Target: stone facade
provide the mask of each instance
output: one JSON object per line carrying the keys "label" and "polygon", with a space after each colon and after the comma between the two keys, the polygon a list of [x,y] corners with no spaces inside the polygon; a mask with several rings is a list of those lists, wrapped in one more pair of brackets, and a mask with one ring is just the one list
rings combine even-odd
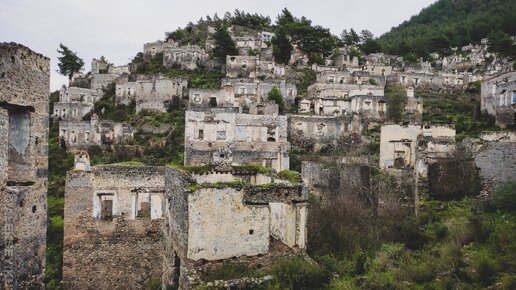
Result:
{"label": "stone facade", "polygon": [[323,148],[330,148],[338,146],[340,141],[347,136],[354,134],[360,133],[363,127],[361,121],[352,116],[340,116],[336,117],[328,116],[316,116],[294,115],[288,115],[288,132],[289,140],[294,148],[301,150],[318,151]]}
{"label": "stone facade", "polygon": [[502,74],[482,82],[481,91],[481,109],[491,115],[495,115],[497,124],[503,127],[516,124],[516,72],[511,72],[509,73]]}
{"label": "stone facade", "polygon": [[164,167],[103,166],[98,166],[89,171],[76,170],[68,172],[65,191],[63,277],[65,289],[144,289],[152,279],[159,279],[162,274],[163,247],[162,240],[164,178]]}
{"label": "stone facade", "polygon": [[473,143],[473,154],[476,167],[479,169],[479,173],[485,186],[489,187],[499,182],[505,182],[516,179],[516,132],[487,132],[482,134],[481,138]]}
{"label": "stone facade", "polygon": [[306,161],[302,162],[302,178],[304,183],[312,193],[326,203],[331,203],[336,197],[341,196],[347,197],[352,196],[357,197],[362,200],[367,201],[373,205],[375,204],[374,199],[371,195],[371,169],[366,158],[355,158],[353,159],[349,158],[347,159],[339,160],[329,164],[324,164]]}
{"label": "stone facade", "polygon": [[47,220],[48,132],[49,124],[48,110],[50,77],[50,60],[24,46],[14,43],[0,43],[0,137],[0,224],[1,232],[0,241],[0,289],[43,289]]}
{"label": "stone facade", "polygon": [[297,90],[296,85],[285,81],[279,81],[275,82],[267,81],[264,82],[256,80],[246,79],[225,79],[221,82],[223,87],[227,85],[233,86],[236,100],[242,105],[249,105],[253,103],[259,103],[267,100],[269,92],[275,87],[279,90],[282,96],[286,102],[293,104],[297,96]]}
{"label": "stone facade", "polygon": [[181,69],[192,70],[203,67],[208,57],[205,51],[198,46],[194,45],[186,45],[188,46],[174,47],[167,47],[163,49],[163,63],[165,67],[169,68],[175,65],[179,66]]}
{"label": "stone facade", "polygon": [[272,168],[281,171],[289,168],[289,156],[290,144],[287,140],[287,117],[276,115],[255,115],[232,113],[199,112],[187,111],[185,123],[185,165],[197,165],[215,163],[224,161],[234,165],[251,164]]}
{"label": "stone facade", "polygon": [[285,75],[285,67],[277,64],[273,61],[260,60],[260,56],[230,56],[228,55],[226,59],[226,78],[249,78],[253,79],[257,78],[264,79],[282,79]]}
{"label": "stone facade", "polygon": [[176,48],[177,44],[171,40],[166,42],[160,41],[158,41],[150,43],[145,43],[144,45],[143,52],[145,57],[148,58],[155,56],[157,54],[162,53],[166,50],[170,48]]}
{"label": "stone facade", "polygon": [[96,91],[90,89],[75,87],[68,87],[63,86],[60,91],[60,98],[59,102],[54,103],[54,108],[53,117],[60,120],[73,121],[80,121],[84,116],[92,111],[95,102],[99,100],[100,98]]}
{"label": "stone facade", "polygon": [[59,121],[59,133],[60,139],[64,141],[67,149],[71,150],[84,149],[91,145],[106,146],[132,141],[134,134],[133,128],[128,124],[118,123],[108,120],[99,121],[95,114],[90,121]]}
{"label": "stone facade", "polygon": [[137,113],[143,110],[151,111],[166,112],[169,107],[172,106],[178,107],[183,96],[186,92],[187,88],[187,80],[179,78],[165,78],[160,76],[156,76],[149,79],[141,79],[134,82],[121,82],[117,84],[115,89],[116,93],[116,99],[118,103],[129,104],[133,99],[136,103],[136,111]]}
{"label": "stone facade", "polygon": [[235,102],[235,92],[233,86],[225,85],[220,90],[208,89],[189,89],[189,109],[204,108],[224,108],[239,107],[239,103]]}
{"label": "stone facade", "polygon": [[199,275],[210,266],[228,259],[241,260],[251,267],[262,256],[266,256],[269,262],[285,254],[276,253],[274,244],[278,243],[286,247],[285,253],[304,252],[306,245],[307,194],[303,185],[277,184],[268,188],[251,184],[245,186],[231,185],[215,187],[205,183],[194,186],[195,180],[189,179],[173,169],[168,169],[166,175],[166,199],[165,238],[166,250],[162,282],[166,285],[175,285],[182,289],[193,289],[203,283]]}
{"label": "stone facade", "polygon": [[445,156],[455,148],[455,129],[449,126],[430,126],[410,125],[406,126],[394,125],[386,125],[381,127],[380,146],[380,168],[407,169],[405,168],[415,169],[418,173],[426,175],[426,164],[432,159]]}

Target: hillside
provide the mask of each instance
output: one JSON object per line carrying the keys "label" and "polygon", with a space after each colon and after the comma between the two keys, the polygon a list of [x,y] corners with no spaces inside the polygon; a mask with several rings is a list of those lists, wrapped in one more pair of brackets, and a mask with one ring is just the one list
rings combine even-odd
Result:
{"label": "hillside", "polygon": [[405,55],[409,53],[414,53],[419,56],[425,56],[433,52],[441,52],[447,48],[464,46],[470,43],[479,43],[481,39],[486,37],[492,32],[503,32],[509,35],[516,35],[516,1],[498,0],[440,0],[424,9],[418,14],[380,37],[379,40],[385,52],[390,54]]}

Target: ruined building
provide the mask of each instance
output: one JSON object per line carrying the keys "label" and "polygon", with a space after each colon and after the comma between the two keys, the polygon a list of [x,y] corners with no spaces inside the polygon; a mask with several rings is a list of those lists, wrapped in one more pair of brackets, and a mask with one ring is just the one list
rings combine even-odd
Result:
{"label": "ruined building", "polygon": [[297,95],[297,89],[295,84],[289,83],[283,80],[281,81],[262,81],[250,79],[222,79],[222,86],[230,85],[234,88],[236,101],[243,106],[267,101],[269,92],[275,87],[279,90],[285,102],[293,104]]}
{"label": "ruined building", "polygon": [[502,127],[516,124],[516,72],[509,72],[483,81],[481,88],[481,109],[491,115],[496,116],[496,123]]}
{"label": "ruined building", "polygon": [[285,75],[285,66],[277,64],[273,61],[260,60],[260,56],[229,56],[229,54],[226,58],[226,78],[248,78],[255,79],[253,78],[268,79],[282,79]]}
{"label": "ruined building", "polygon": [[384,95],[384,87],[370,84],[324,83],[317,83],[308,87],[308,97],[300,103],[299,113],[314,113],[317,115],[338,116],[348,114],[360,113],[372,118],[384,118],[387,111],[387,101]]}
{"label": "ruined building", "polygon": [[49,59],[21,45],[13,43],[0,43],[0,192],[0,227],[2,231],[0,239],[0,289],[42,289],[44,276],[47,218],[48,132],[49,121],[48,114],[49,91],[50,81],[49,77],[50,69]]}
{"label": "ruined building", "polygon": [[64,286],[68,289],[141,289],[148,285],[151,279],[158,279],[162,276],[163,247],[162,240],[164,177],[164,167],[129,166],[117,166],[109,165],[92,167],[90,171],[84,164],[88,163],[87,156],[81,153],[76,156],[76,169],[87,169],[68,171],[65,192],[63,274]]}
{"label": "ruined building", "polygon": [[98,120],[97,116],[94,113],[90,121],[59,121],[59,134],[60,140],[64,141],[68,150],[84,149],[91,145],[106,146],[127,142],[132,140],[134,135],[134,130],[129,124],[119,123],[109,120]]}
{"label": "ruined building", "polygon": [[408,168],[417,169],[418,173],[426,172],[427,163],[432,161],[429,159],[445,156],[454,149],[455,143],[455,128],[448,126],[432,126],[410,125],[405,126],[395,125],[386,125],[381,127],[380,152],[380,168],[404,169]]}
{"label": "ruined building", "polygon": [[184,165],[216,164],[222,162],[237,165],[252,164],[272,168],[279,172],[289,168],[289,156],[290,144],[287,140],[287,116],[273,115],[258,115],[242,114],[231,112],[203,112],[187,111],[185,119],[185,144]]}
{"label": "ruined building", "polygon": [[129,104],[132,100],[136,102],[136,111],[137,113],[143,110],[151,111],[166,112],[169,107],[178,107],[183,95],[186,94],[187,84],[187,80],[180,78],[167,78],[160,76],[156,76],[149,78],[139,79],[134,82],[118,82],[115,89],[116,99],[117,103]]}
{"label": "ruined building", "polygon": [[86,115],[92,111],[95,102],[99,100],[101,96],[95,91],[90,89],[75,87],[67,87],[63,86],[60,91],[60,97],[59,102],[54,103],[53,114],[54,118],[61,120],[72,121],[80,121]]}
{"label": "ruined building", "polygon": [[[167,169],[165,180],[165,220],[164,235],[165,252],[162,282],[166,285],[174,285],[184,289],[194,289],[198,286],[205,285],[201,275],[221,266],[228,260],[232,263],[243,264],[252,269],[268,269],[280,257],[304,253],[307,240],[306,226],[307,220],[307,190],[300,184],[292,184],[272,174],[253,173],[245,169],[241,170],[226,163],[210,171],[190,176],[173,169]],[[244,286],[253,288],[253,285],[243,285],[234,280],[237,290]]]}
{"label": "ruined building", "polygon": [[208,57],[205,51],[198,46],[194,45],[186,45],[188,46],[174,47],[163,47],[163,65],[168,68],[172,67],[175,65],[183,69],[188,70],[192,70],[203,67]]}

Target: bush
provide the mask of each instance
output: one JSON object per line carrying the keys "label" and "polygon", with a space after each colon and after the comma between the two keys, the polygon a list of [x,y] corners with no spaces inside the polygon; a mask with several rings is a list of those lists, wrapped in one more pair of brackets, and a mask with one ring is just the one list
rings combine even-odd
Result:
{"label": "bush", "polygon": [[289,258],[285,258],[280,260],[273,266],[272,271],[273,274],[280,283],[283,288],[296,289],[317,289],[329,283],[330,279],[330,273],[326,271],[321,267],[315,264],[310,263],[299,257],[293,257]]}
{"label": "bush", "polygon": [[277,105],[278,104],[280,114],[281,113],[283,113],[285,109],[285,103],[283,97],[277,87],[273,87],[269,93],[268,94],[268,100],[274,101]]}
{"label": "bush", "polygon": [[489,199],[485,203],[487,209],[492,210],[497,210],[516,211],[516,180],[512,180],[505,183],[500,184],[493,190]]}

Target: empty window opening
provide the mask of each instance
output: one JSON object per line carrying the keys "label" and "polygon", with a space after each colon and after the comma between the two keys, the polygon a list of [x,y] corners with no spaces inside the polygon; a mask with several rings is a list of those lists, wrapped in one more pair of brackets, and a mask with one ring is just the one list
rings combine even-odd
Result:
{"label": "empty window opening", "polygon": [[197,139],[199,140],[203,140],[204,138],[204,131],[205,130],[201,129],[199,130],[198,131]]}
{"label": "empty window opening", "polygon": [[217,131],[216,140],[220,141],[225,140],[226,140],[226,131]]}

